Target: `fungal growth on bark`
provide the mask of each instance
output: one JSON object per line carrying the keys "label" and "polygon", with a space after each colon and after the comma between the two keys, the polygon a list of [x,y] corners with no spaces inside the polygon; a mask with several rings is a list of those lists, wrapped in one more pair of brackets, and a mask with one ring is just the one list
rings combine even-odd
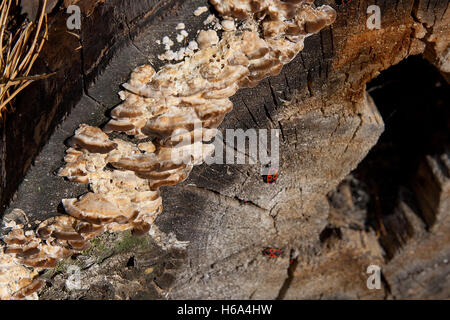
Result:
{"label": "fungal growth on bark", "polygon": [[[177,64],[168,64],[157,72],[148,64],[135,69],[119,95],[123,102],[110,113],[112,118],[103,130],[81,124],[69,142],[70,146],[64,159],[67,164],[57,174],[72,181],[89,185],[91,191],[77,199],[62,199],[62,205],[69,216],[55,217],[41,223],[35,231],[12,230],[4,240],[6,244],[0,261],[7,261],[0,268],[15,265],[20,269],[22,264],[37,269],[55,267],[59,260],[87,247],[91,238],[104,231],[131,230],[138,234],[148,232],[153,222],[162,209],[162,200],[159,193],[159,187],[177,184],[187,178],[194,165],[198,165],[214,152],[214,145],[208,143],[215,135],[226,114],[232,110],[232,103],[229,99],[238,89],[256,86],[262,79],[279,74],[283,66],[291,61],[303,48],[305,38],[334,22],[336,12],[327,5],[317,8],[308,0],[279,1],[275,0],[236,0],[222,1],[210,0],[222,17],[226,27],[220,36],[213,30],[204,30],[199,33],[197,41],[201,50]],[[30,274],[22,286],[9,285],[9,292],[1,292],[0,298],[13,298],[19,295],[25,296],[37,290],[38,286],[32,285],[36,274]],[[118,139],[110,139],[107,134],[116,131],[144,140],[137,144]],[[235,20],[240,21],[235,29]],[[11,280],[17,278],[10,273]]]}
{"label": "fungal growth on bark", "polygon": [[42,287],[43,281],[37,278],[38,274],[36,270],[31,271],[24,266],[11,255],[7,254],[0,254],[0,299],[21,299],[25,298],[32,299],[37,299],[37,295],[36,291]]}

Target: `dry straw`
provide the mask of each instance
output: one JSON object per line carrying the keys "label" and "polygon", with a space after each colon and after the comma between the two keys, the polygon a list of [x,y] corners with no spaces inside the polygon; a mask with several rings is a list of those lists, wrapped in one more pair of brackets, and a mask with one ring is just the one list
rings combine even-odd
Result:
{"label": "dry straw", "polygon": [[[26,20],[18,27],[9,27],[11,20],[15,18],[10,15],[10,10],[13,5],[18,5],[18,0],[2,0],[0,7],[1,14],[0,19],[0,24],[1,28],[0,35],[0,68],[1,72],[0,87],[0,118],[2,118],[7,110],[12,111],[11,103],[13,98],[26,87],[35,80],[45,78],[51,75],[45,75],[29,76],[30,71],[42,48],[47,37],[47,18],[45,11],[47,0],[44,0],[39,18],[36,22]],[[42,35],[40,35],[42,29],[45,29]]]}

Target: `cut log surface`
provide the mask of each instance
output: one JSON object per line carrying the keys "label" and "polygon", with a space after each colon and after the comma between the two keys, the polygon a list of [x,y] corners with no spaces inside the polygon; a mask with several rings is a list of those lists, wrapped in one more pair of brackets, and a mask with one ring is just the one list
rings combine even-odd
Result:
{"label": "cut log surface", "polygon": [[[449,263],[450,243],[448,154],[426,158],[418,174],[415,188],[424,217],[404,201],[400,201],[395,213],[385,225],[390,237],[378,237],[375,231],[365,226],[366,211],[358,207],[347,176],[362,160],[376,143],[384,129],[384,122],[366,89],[366,83],[383,71],[412,55],[422,54],[448,78],[448,58],[450,10],[448,0],[416,1],[411,0],[375,1],[381,9],[381,29],[369,30],[367,8],[373,1],[359,0],[342,6],[339,1],[316,1],[316,5],[329,4],[337,11],[337,19],[333,25],[306,39],[304,50],[276,76],[265,79],[255,88],[241,90],[231,98],[234,107],[219,128],[223,133],[227,129],[280,129],[280,166],[276,183],[264,183],[259,164],[203,164],[194,168],[188,179],[178,185],[162,188],[163,210],[149,235],[139,239],[124,233],[102,235],[91,249],[47,274],[54,286],[41,288],[41,299],[83,298],[106,299],[144,298],[149,299],[322,299],[450,298]],[[5,217],[14,218],[14,209],[21,208],[31,222],[62,214],[60,202],[62,198],[75,198],[88,191],[86,186],[64,180],[54,174],[63,164],[65,142],[82,122],[99,127],[108,120],[108,112],[120,102],[117,92],[135,67],[149,62],[156,70],[166,63],[157,58],[165,49],[155,42],[167,36],[175,40],[177,23],[185,23],[189,40],[194,40],[209,13],[194,17],[195,8],[208,4],[206,0],[166,1],[106,1],[80,0],[83,16],[79,40],[67,34],[63,23],[68,15],[62,10],[50,16],[50,38],[40,62],[41,67],[58,72],[57,78],[44,80],[27,89],[17,102],[18,107],[3,133],[14,132],[14,138],[4,136],[2,149],[9,162],[2,162],[4,197],[11,192],[4,179],[19,179],[27,172],[14,200],[5,211]],[[82,267],[82,289],[68,290],[64,282],[68,278],[67,267],[74,263]],[[371,265],[380,266],[383,275],[380,289],[368,289],[366,268]],[[265,248],[281,248],[281,256],[273,259],[262,253]],[[64,119],[55,130],[36,158],[36,154],[64,115]],[[43,110],[30,110],[31,98]],[[11,160],[19,151],[21,155],[16,161]]]}

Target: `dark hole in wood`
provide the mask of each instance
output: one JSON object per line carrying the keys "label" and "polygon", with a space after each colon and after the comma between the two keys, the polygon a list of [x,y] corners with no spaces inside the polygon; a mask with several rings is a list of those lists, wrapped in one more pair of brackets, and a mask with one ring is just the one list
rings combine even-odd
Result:
{"label": "dark hole in wood", "polygon": [[326,227],[321,233],[319,237],[320,241],[323,243],[327,240],[333,238],[341,239],[342,237],[342,233],[340,229],[338,228],[330,227]]}
{"label": "dark hole in wood", "polygon": [[135,260],[134,256],[131,256],[128,260],[126,266],[131,268],[132,267],[136,266],[135,265]]}
{"label": "dark hole in wood", "polygon": [[[404,239],[400,239],[389,226],[389,221],[398,225],[401,221],[397,217],[393,217],[397,205],[400,198],[408,203],[418,216],[423,218],[417,202],[417,196],[414,192],[412,185],[416,179],[419,165],[426,155],[439,155],[449,150],[450,142],[450,110],[449,106],[450,96],[450,87],[435,67],[419,56],[413,56],[407,59],[383,72],[367,85],[367,90],[372,97],[385,123],[385,130],[378,142],[353,173],[356,178],[363,182],[370,197],[368,208],[367,226],[371,226],[381,234],[380,241],[386,250],[389,258],[396,249],[401,246]],[[384,220],[386,226],[381,226]]]}

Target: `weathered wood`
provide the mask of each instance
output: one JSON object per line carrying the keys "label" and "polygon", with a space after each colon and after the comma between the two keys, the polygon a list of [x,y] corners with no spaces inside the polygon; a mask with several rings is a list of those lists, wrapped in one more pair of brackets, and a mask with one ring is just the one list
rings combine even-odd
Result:
{"label": "weathered wood", "polygon": [[450,269],[449,261],[450,251],[448,246],[450,225],[448,204],[449,198],[448,184],[449,178],[449,172],[448,153],[432,157],[428,155],[422,163],[417,174],[414,191],[419,207],[413,209],[402,201],[398,204],[398,212],[393,216],[402,218],[403,224],[393,224],[394,229],[390,231],[391,238],[395,238],[390,247],[395,246],[395,254],[391,254],[392,260],[386,265],[385,272],[386,279],[390,283],[393,296],[405,298],[436,299],[443,299],[448,298],[448,273]]}
{"label": "weathered wood", "polygon": [[448,204],[450,199],[449,188],[449,155],[445,153],[437,156],[426,156],[419,168],[414,184],[415,197],[420,207],[415,208],[416,212],[403,202],[399,202],[398,209],[404,211],[395,216],[402,216],[405,224],[397,224],[390,234],[396,238],[397,248],[385,270],[386,279],[391,285],[393,295],[404,298],[437,299],[448,299],[448,274],[450,270],[449,260],[450,252],[448,244],[450,227],[449,210]]}
{"label": "weathered wood", "polygon": [[96,0],[82,0],[76,2],[82,10],[82,30],[68,30],[66,23],[69,16],[63,6],[49,14],[49,38],[32,70],[32,74],[57,72],[53,77],[31,84],[14,102],[14,112],[7,115],[5,123],[1,125],[3,139],[1,143],[2,159],[0,166],[1,177],[0,206],[4,210],[34,159],[58,124],[70,111],[83,94],[87,86],[92,83],[98,74],[108,63],[116,50],[130,42],[130,37],[155,18],[161,17],[168,8],[176,8],[177,1],[122,1],[118,0],[108,1],[108,5]]}
{"label": "weathered wood", "polygon": [[[373,291],[366,288],[367,266],[373,264],[385,267],[386,261],[375,233],[362,227],[366,215],[355,206],[347,191],[347,206],[341,208],[325,197],[365,156],[383,131],[384,124],[372,100],[365,92],[365,84],[384,70],[411,55],[423,54],[441,68],[441,51],[429,37],[436,30],[446,35],[444,16],[448,11],[448,1],[408,1],[377,1],[382,11],[382,29],[368,31],[366,9],[373,2],[361,0],[343,6],[323,0],[336,8],[339,17],[332,26],[306,40],[304,49],[278,76],[264,80],[256,88],[241,90],[232,98],[234,109],[219,128],[272,128],[281,130],[281,159],[280,176],[275,184],[264,183],[258,165],[202,165],[195,168],[187,181],[163,190],[164,211],[157,220],[157,226],[167,234],[173,233],[179,241],[190,241],[186,250],[166,249],[166,255],[175,250],[176,266],[170,267],[171,261],[158,247],[161,243],[153,243],[145,250],[133,248],[126,252],[116,252],[103,263],[94,265],[112,284],[102,288],[105,277],[95,277],[95,272],[87,268],[84,274],[98,290],[91,293],[62,291],[67,274],[62,273],[53,278],[55,285],[44,292],[44,298],[88,297],[93,298],[286,298],[384,298],[395,291],[395,297],[426,296],[433,288],[406,293],[398,272],[409,256],[394,257],[399,249],[393,245],[383,288]],[[13,138],[28,147],[28,137],[35,137],[34,144],[13,163],[6,162],[7,179],[19,180],[39,148],[47,138],[55,125],[86,90],[68,118],[50,139],[19,189],[18,198],[9,209],[22,208],[33,219],[42,220],[54,214],[61,198],[79,196],[85,188],[51,175],[61,164],[64,148],[63,142],[82,121],[96,126],[106,122],[106,112],[119,102],[117,90],[133,68],[149,61],[158,68],[163,63],[156,58],[163,48],[155,46],[155,40],[174,33],[176,24],[184,21],[192,39],[203,24],[204,17],[193,17],[193,10],[207,1],[107,1],[93,7],[92,15],[83,18],[81,34],[82,53],[75,57],[72,50],[79,45],[78,40],[66,35],[67,43],[55,44],[65,31],[61,26],[65,16],[60,12],[55,17],[55,40],[49,42],[42,61],[52,71],[59,70],[58,77],[38,83],[17,102],[17,114],[12,114],[9,130],[17,130]],[[387,228],[392,236],[407,241],[423,231],[420,221],[412,222],[408,210],[401,206],[401,211]],[[40,120],[36,120],[36,111],[27,113],[26,101],[30,100],[49,102]],[[283,256],[275,260],[265,257],[261,252],[266,246],[283,249]],[[19,133],[19,114],[26,115],[29,126]],[[7,141],[7,156],[13,157],[20,148]],[[137,289],[121,290],[135,280],[147,284]],[[125,274],[121,269],[133,256],[134,270]],[[113,273],[124,278],[123,282],[115,282]],[[82,4],[91,8],[94,1],[85,0]],[[397,231],[398,221],[404,221],[402,231]],[[427,240],[431,246],[437,241],[431,235]],[[4,198],[16,188],[10,184]],[[38,87],[43,93],[43,99],[38,99]],[[442,236],[442,247],[450,240]],[[38,183],[43,193],[35,190]],[[106,244],[118,239],[105,239]],[[437,257],[424,257],[432,262]],[[421,31],[427,33],[426,37],[419,36]],[[73,82],[64,82],[64,75]]]}

